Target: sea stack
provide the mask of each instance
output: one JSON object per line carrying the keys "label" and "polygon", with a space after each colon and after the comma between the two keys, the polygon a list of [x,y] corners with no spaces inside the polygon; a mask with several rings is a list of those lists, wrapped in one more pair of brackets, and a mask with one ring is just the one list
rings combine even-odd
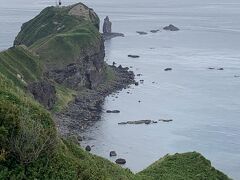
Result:
{"label": "sea stack", "polygon": [[103,32],[104,34],[108,34],[112,33],[112,22],[110,21],[108,16],[106,16],[105,20],[104,18],[103,28]]}

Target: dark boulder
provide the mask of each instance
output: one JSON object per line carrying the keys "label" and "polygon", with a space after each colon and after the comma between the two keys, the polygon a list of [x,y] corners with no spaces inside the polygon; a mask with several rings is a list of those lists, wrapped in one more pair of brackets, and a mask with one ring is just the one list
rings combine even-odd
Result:
{"label": "dark boulder", "polygon": [[172,71],[172,68],[167,68],[165,69],[163,70],[165,71]]}
{"label": "dark boulder", "polygon": [[224,68],[219,68],[216,70],[224,70]]}
{"label": "dark boulder", "polygon": [[118,110],[107,110],[106,113],[120,113],[120,111]]}
{"label": "dark boulder", "polygon": [[122,165],[126,164],[126,160],[121,158],[120,158],[115,161],[117,164],[121,164]]}
{"label": "dark boulder", "polygon": [[89,146],[90,145],[86,146],[85,150],[89,152],[91,151],[91,147]]}
{"label": "dark boulder", "polygon": [[115,151],[111,151],[110,153],[110,157],[117,156],[117,153]]}
{"label": "dark boulder", "polygon": [[159,121],[166,122],[172,122],[174,120],[170,119],[159,119]]}
{"label": "dark boulder", "polygon": [[141,56],[135,55],[128,55],[128,57],[133,58],[139,58]]}

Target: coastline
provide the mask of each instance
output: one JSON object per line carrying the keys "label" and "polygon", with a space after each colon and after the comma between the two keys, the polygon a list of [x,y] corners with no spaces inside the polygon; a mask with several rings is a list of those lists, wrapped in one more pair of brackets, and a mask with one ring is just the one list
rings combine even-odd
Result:
{"label": "coastline", "polygon": [[67,108],[58,113],[55,114],[55,121],[59,132],[61,136],[65,137],[69,137],[73,136],[77,138],[78,141],[83,141],[82,132],[91,126],[97,121],[101,119],[102,109],[103,104],[107,96],[115,92],[126,88],[130,85],[135,83],[135,76],[133,71],[129,71],[129,68],[123,68],[121,65],[117,67],[112,65],[108,65],[109,71],[111,71],[113,77],[109,79],[105,82],[101,84],[95,89],[86,89],[79,91],[74,100],[69,103]]}

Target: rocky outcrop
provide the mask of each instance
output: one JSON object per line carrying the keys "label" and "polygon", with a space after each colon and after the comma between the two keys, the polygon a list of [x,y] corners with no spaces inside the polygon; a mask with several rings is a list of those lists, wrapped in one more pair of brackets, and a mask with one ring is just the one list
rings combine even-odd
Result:
{"label": "rocky outcrop", "polygon": [[104,75],[105,67],[104,62],[105,52],[103,40],[102,40],[100,45],[100,49],[99,51],[94,53],[93,52],[91,56],[79,57],[81,58],[78,62],[70,64],[65,67],[61,69],[54,69],[50,70],[45,73],[46,77],[53,80],[58,83],[66,86],[72,89],[78,90],[84,87],[91,89],[95,88],[104,81]]}
{"label": "rocky outcrop", "polygon": [[164,30],[171,31],[177,31],[181,30],[177,27],[171,24],[170,25],[163,28]]}
{"label": "rocky outcrop", "polygon": [[103,29],[103,33],[106,34],[112,33],[112,22],[110,21],[108,16],[106,16],[105,20],[104,18]]}
{"label": "rocky outcrop", "polygon": [[104,40],[109,40],[116,37],[124,37],[124,35],[125,34],[121,33],[112,32],[112,22],[110,21],[108,16],[106,16],[105,20],[104,18],[103,28],[103,32],[102,36]]}
{"label": "rocky outcrop", "polygon": [[42,81],[38,82],[31,83],[28,85],[28,89],[33,95],[36,100],[49,110],[52,109],[55,103],[57,98],[56,97],[56,92],[55,88],[52,84],[47,81]]}

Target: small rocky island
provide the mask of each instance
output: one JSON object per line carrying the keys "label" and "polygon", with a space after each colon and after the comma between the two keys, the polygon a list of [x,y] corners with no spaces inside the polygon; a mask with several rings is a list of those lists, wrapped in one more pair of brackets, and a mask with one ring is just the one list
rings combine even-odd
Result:
{"label": "small rocky island", "polygon": [[177,31],[181,30],[177,27],[171,24],[170,25],[163,28],[164,30],[169,31]]}
{"label": "small rocky island", "polygon": [[105,19],[104,18],[103,29],[103,35],[102,33],[104,40],[108,40],[116,37],[124,37],[124,34],[120,33],[112,32],[112,23],[109,18],[107,15]]}

